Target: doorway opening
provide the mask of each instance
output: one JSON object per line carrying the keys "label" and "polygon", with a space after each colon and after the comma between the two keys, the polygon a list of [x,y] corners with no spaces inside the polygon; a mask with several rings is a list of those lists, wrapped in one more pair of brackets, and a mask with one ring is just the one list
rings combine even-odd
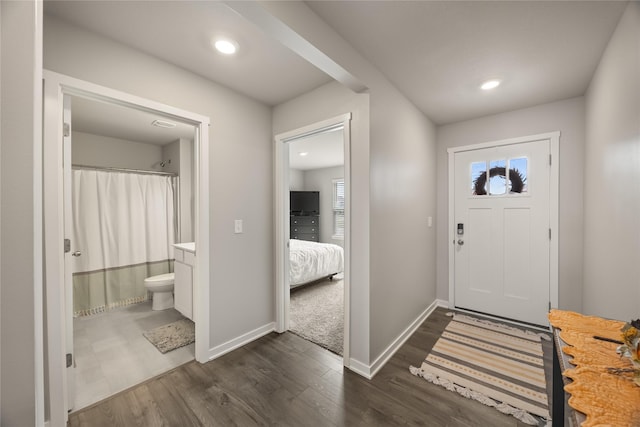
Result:
{"label": "doorway opening", "polygon": [[[86,399],[77,406],[75,397],[76,375],[81,365],[90,373],[78,380],[89,382],[98,371],[106,375],[90,392],[100,394],[109,386],[109,394],[170,369],[175,363],[194,359],[204,363],[209,359],[209,220],[208,118],[151,101],[45,70],[43,153],[44,201],[45,268],[48,378],[48,404],[51,422],[56,425],[66,423],[68,411],[89,404]],[[100,135],[100,123],[87,123],[81,115],[95,108],[110,110],[97,116],[116,119],[106,127],[122,131],[128,119],[118,116],[117,109],[127,117],[137,116],[182,126],[193,141],[177,140],[167,148],[141,144],[132,146],[122,140],[131,139],[140,143],[141,136],[119,137]],[[152,344],[156,324],[191,317],[195,345],[182,350],[184,360],[155,359],[154,352],[144,353],[140,348],[151,345],[154,351],[166,350]],[[93,327],[100,335],[97,340],[90,343],[87,330],[77,327],[78,337],[74,339],[74,320],[97,313]],[[189,289],[177,285],[179,262],[190,264]],[[190,301],[191,314],[176,304],[179,312],[168,306],[179,293]],[[73,126],[72,101],[80,105],[79,128]],[[102,254],[94,244],[101,234],[109,241]],[[94,366],[103,361],[110,362],[124,354],[124,365]],[[132,359],[140,358],[146,374],[140,373]],[[160,289],[155,285],[168,285],[172,280],[174,289]],[[82,350],[90,350],[93,354],[82,360]],[[72,153],[74,135],[79,152]],[[189,192],[182,186],[191,180]],[[108,147],[98,142],[107,137]],[[167,318],[158,319],[159,311]],[[110,191],[120,186],[124,191]],[[109,209],[116,210],[110,218]]]}
{"label": "doorway opening", "polygon": [[192,297],[184,298],[184,294],[191,291],[193,281],[184,279],[183,265],[190,271],[193,267],[185,263],[186,245],[193,244],[192,178],[194,126],[164,119],[155,114],[75,96],[67,95],[65,99],[65,123],[69,125],[69,132],[65,133],[65,148],[70,150],[71,172],[65,167],[65,200],[70,197],[70,206],[65,203],[65,228],[71,251],[71,286],[67,317],[71,316],[74,366],[75,376],[70,378],[69,397],[72,411],[76,411],[132,386],[195,359],[195,327],[191,310],[185,310],[185,300],[191,308]]}
{"label": "doorway opening", "polygon": [[548,325],[547,312],[558,305],[558,196],[559,132],[549,133],[449,149],[449,303],[451,307],[532,325]]}
{"label": "doorway opening", "polygon": [[276,136],[276,269],[276,303],[277,317],[276,328],[278,332],[290,331],[343,357],[343,364],[348,367],[349,295],[349,285],[350,189],[349,184],[350,114],[341,116]]}

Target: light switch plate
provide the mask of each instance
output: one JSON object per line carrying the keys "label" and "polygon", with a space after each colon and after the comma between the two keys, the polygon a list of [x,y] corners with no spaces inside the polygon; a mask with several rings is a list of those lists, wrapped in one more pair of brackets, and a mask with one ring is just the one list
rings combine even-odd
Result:
{"label": "light switch plate", "polygon": [[234,229],[234,231],[236,234],[243,233],[243,221],[239,219],[237,220],[235,220]]}
{"label": "light switch plate", "polygon": [[429,216],[428,219],[428,226],[429,228],[432,227],[433,223],[433,220],[432,216]]}

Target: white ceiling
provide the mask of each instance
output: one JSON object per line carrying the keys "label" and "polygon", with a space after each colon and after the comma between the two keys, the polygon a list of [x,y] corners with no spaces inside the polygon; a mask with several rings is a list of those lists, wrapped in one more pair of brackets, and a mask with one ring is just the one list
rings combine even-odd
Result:
{"label": "white ceiling", "polygon": [[[605,48],[627,3],[620,1],[306,1],[310,7],[391,80],[394,85],[431,119],[437,124],[444,124],[583,95]],[[479,89],[481,82],[493,78],[503,79],[503,84],[494,91],[484,92]]]}
{"label": "white ceiling", "polygon": [[[45,1],[44,6],[45,13],[133,47],[221,84],[269,105],[276,105],[322,85],[332,80],[328,76],[277,42],[265,37],[262,32],[221,2],[211,1]],[[210,45],[215,37],[227,37],[235,39],[239,45],[238,54],[232,57],[219,54]]]}
{"label": "white ceiling", "polygon": [[[182,138],[193,140],[194,136],[194,126],[186,124],[149,113],[125,107],[78,97],[72,97],[71,107],[72,117],[72,127],[73,131],[88,133],[137,142],[159,145],[165,145]],[[175,128],[162,128],[151,125],[153,121],[157,119],[177,124]]]}
{"label": "white ceiling", "polygon": [[[289,165],[291,169],[308,170],[338,166],[344,165],[343,131],[341,127],[340,129],[327,132],[321,133],[289,142]],[[301,157],[300,153],[308,153]]]}
{"label": "white ceiling", "polygon": [[[627,2],[609,1],[307,1],[310,7],[388,77],[392,83],[438,125],[531,106],[584,94],[604,49],[625,7]],[[119,41],[222,84],[269,105],[276,105],[330,81],[329,77],[263,33],[223,3],[193,1],[45,1],[45,13]],[[228,57],[215,53],[210,45],[211,38],[218,35],[233,37],[241,47],[237,56]],[[489,78],[503,78],[503,85],[491,92],[480,92],[479,84]]]}

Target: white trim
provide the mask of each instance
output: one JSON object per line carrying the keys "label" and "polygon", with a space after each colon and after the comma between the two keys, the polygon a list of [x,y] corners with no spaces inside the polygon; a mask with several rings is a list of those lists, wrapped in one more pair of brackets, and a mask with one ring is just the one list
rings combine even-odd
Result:
{"label": "white trim", "polygon": [[315,133],[323,129],[339,126],[343,126],[344,166],[345,206],[344,267],[344,280],[346,285],[344,289],[344,330],[343,363],[345,367],[350,367],[350,289],[351,285],[350,274],[350,162],[351,132],[350,127],[351,113],[347,113],[290,131],[279,134],[274,137],[275,147],[274,151],[275,219],[275,236],[276,266],[275,270],[276,296],[276,317],[275,330],[280,333],[289,329],[289,276],[288,272],[289,210],[288,188],[289,176],[289,163],[288,148],[285,144],[289,142]]}
{"label": "white trim", "polygon": [[450,308],[449,302],[447,300],[437,299],[436,298],[436,303],[438,307],[446,308]]}
{"label": "white trim", "polygon": [[455,195],[453,186],[455,182],[455,152],[451,152],[449,148],[448,153],[448,210],[449,216],[447,225],[448,231],[447,243],[448,251],[448,300],[451,308],[455,307],[455,266],[454,262],[455,250],[455,245],[451,242],[454,242],[456,235],[453,229],[453,225],[455,222]]}
{"label": "white trim", "polygon": [[453,153],[477,150],[478,149],[490,148],[495,147],[543,140],[553,140],[555,136],[559,140],[560,131],[550,132],[520,137],[510,138],[501,140],[479,143],[448,148],[447,151],[449,154]]}
{"label": "white trim", "polygon": [[344,278],[346,286],[344,286],[344,328],[343,351],[343,366],[350,367],[350,342],[351,288],[352,284],[351,279],[351,189],[351,158],[350,154],[351,150],[351,113],[343,115],[343,123],[344,175],[345,219],[343,240],[344,260]]}
{"label": "white trim", "polygon": [[355,359],[351,358],[349,362],[349,370],[350,370],[367,379],[372,379],[371,370],[370,366]]}
{"label": "white trim", "polygon": [[203,363],[209,360],[210,329],[209,212],[209,149],[208,134],[209,118],[204,116],[112,89],[53,72],[44,69],[43,76],[45,84],[43,150],[45,161],[43,166],[45,255],[46,260],[44,273],[47,299],[47,340],[49,344],[47,353],[48,369],[50,420],[52,425],[66,425],[67,416],[65,361],[64,345],[65,341],[64,304],[63,286],[64,256],[61,249],[64,232],[63,226],[62,179],[62,121],[63,95],[68,94],[146,111],[193,124],[196,128],[194,152],[196,202],[194,231],[197,253],[195,269],[194,296],[196,303],[194,307],[194,318],[196,325],[195,359]]}
{"label": "white trim", "polygon": [[194,175],[194,192],[197,196],[194,202],[194,223],[193,234],[197,252],[195,257],[193,297],[194,319],[196,324],[195,333],[195,357],[198,362],[205,363],[208,359],[210,344],[210,326],[211,322],[210,307],[210,291],[211,287],[210,274],[210,230],[209,226],[210,210],[209,187],[210,183],[209,166],[210,162],[209,153],[209,121],[207,117],[196,126],[193,153],[195,170]]}
{"label": "white trim", "polygon": [[230,340],[211,349],[208,353],[208,360],[212,360],[245,345],[270,333],[275,331],[275,322],[269,323]]}
{"label": "white trim", "polygon": [[375,376],[377,373],[411,336],[439,305],[438,300],[434,300],[398,337],[375,359],[371,366],[371,377]]}
{"label": "white trim", "polygon": [[525,328],[543,331],[548,332],[552,330],[551,324],[548,329],[540,326],[528,323],[496,316],[489,314],[477,312],[461,308],[449,307],[453,310],[458,313],[465,314],[476,317],[480,318],[489,319],[501,323],[513,325],[521,328]]}
{"label": "white trim", "polygon": [[433,312],[438,307],[442,307],[444,303],[446,306],[446,301],[436,299],[392,342],[376,359],[370,366],[351,358],[349,369],[363,376],[368,379],[372,379],[422,324]]}
{"label": "white trim", "polygon": [[43,240],[44,236],[43,223],[44,219],[43,176],[43,155],[42,138],[44,129],[42,112],[43,102],[43,88],[42,84],[43,72],[43,0],[38,0],[34,2],[35,24],[33,52],[34,64],[33,86],[34,90],[33,107],[34,130],[33,149],[33,204],[34,226],[33,231],[34,269],[33,273],[34,299],[34,385],[35,393],[34,400],[36,425],[44,424],[46,416],[45,411],[45,379],[44,336],[45,332],[44,299],[44,249]]}
{"label": "white trim", "polygon": [[560,158],[559,153],[560,131],[550,133],[550,150],[552,158],[550,172],[550,187],[549,191],[550,201],[550,227],[551,231],[550,254],[550,300],[551,308],[558,308],[559,304],[559,162]]}
{"label": "white trim", "polygon": [[550,244],[550,260],[549,295],[552,308],[557,308],[559,301],[559,179],[559,153],[560,131],[546,133],[463,146],[448,148],[448,207],[449,211],[448,226],[448,237],[447,244],[449,257],[448,261],[449,279],[449,308],[455,308],[455,273],[454,264],[455,246],[449,242],[454,242],[456,237],[454,229],[455,217],[454,158],[456,153],[494,147],[545,140],[549,140],[552,159],[550,168],[549,197],[550,227],[552,231],[552,238]]}
{"label": "white trim", "polygon": [[67,425],[67,391],[65,349],[66,338],[65,331],[64,290],[64,256],[59,253],[64,234],[63,230],[63,193],[62,174],[58,167],[62,164],[62,124],[63,120],[62,97],[62,90],[58,84],[49,84],[46,74],[42,76],[45,81],[44,89],[43,156],[47,161],[42,163],[43,175],[43,198],[44,248],[45,258],[43,275],[45,283],[46,306],[48,379],[48,391],[47,396],[51,423],[55,426]]}

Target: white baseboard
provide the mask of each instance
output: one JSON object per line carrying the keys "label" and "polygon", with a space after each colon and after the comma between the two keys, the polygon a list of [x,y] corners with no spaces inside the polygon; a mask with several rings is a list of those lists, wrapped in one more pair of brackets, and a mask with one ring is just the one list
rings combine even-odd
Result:
{"label": "white baseboard", "polygon": [[350,364],[349,369],[362,376],[368,379],[372,379],[377,373],[418,328],[424,321],[437,307],[448,306],[447,302],[442,300],[434,300],[387,348],[376,359],[370,366],[354,359],[350,359]]}
{"label": "white baseboard", "polygon": [[350,358],[349,365],[348,369],[368,379],[372,378],[370,366],[353,358]]}
{"label": "white baseboard", "polygon": [[242,335],[210,349],[209,352],[208,359],[211,360],[215,359],[263,336],[271,332],[275,331],[275,322],[267,324]]}
{"label": "white baseboard", "polygon": [[435,302],[438,307],[446,308],[450,308],[449,303],[447,300],[437,299],[436,298]]}

